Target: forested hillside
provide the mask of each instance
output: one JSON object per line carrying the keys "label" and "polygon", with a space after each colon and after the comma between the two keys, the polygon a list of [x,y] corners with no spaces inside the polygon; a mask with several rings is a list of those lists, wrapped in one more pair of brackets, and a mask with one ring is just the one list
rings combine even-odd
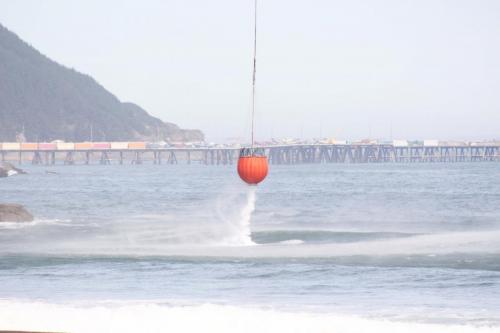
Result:
{"label": "forested hillside", "polygon": [[132,140],[199,141],[203,140],[203,133],[198,130],[184,130],[175,125],[151,116],[139,106],[132,103],[123,103],[89,76],[63,66],[51,60],[23,41],[0,24],[0,141],[16,141],[16,136],[24,131],[24,135],[28,141],[49,141],[59,139],[70,141],[88,141],[92,132],[93,139],[99,141],[123,141]]}

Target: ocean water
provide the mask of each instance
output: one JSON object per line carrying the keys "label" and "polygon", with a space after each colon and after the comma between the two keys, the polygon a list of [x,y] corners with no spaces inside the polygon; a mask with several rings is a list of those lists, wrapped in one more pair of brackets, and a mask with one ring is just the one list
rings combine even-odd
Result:
{"label": "ocean water", "polygon": [[74,332],[500,332],[500,163],[430,164],[380,164],[272,166],[267,180],[256,188],[241,183],[233,166],[222,167],[197,165],[25,166],[29,174],[0,179],[0,201],[24,204],[37,217],[33,223],[0,223],[0,329],[46,330]]}

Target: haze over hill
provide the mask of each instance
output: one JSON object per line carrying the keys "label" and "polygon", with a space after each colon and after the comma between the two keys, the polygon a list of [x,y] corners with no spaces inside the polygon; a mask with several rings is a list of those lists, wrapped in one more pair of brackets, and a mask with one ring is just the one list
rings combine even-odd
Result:
{"label": "haze over hill", "polygon": [[201,141],[205,137],[200,130],[189,130],[181,129],[176,125],[151,116],[138,105],[131,103],[124,103],[120,101],[91,77],[60,65],[42,54],[0,24],[0,141],[16,141],[16,136],[23,132],[27,141],[48,141],[58,139],[69,141],[83,141],[92,139],[96,141],[158,140],[175,141]]}

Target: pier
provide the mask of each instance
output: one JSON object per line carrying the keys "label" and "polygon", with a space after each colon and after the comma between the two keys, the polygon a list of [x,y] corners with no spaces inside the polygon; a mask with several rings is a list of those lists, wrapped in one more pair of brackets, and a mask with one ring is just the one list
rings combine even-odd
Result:
{"label": "pier", "polygon": [[[433,146],[405,146],[401,147],[388,144],[299,144],[291,145],[260,146],[264,150],[269,159],[269,163],[275,165],[285,165],[315,163],[429,163],[486,162],[500,161],[500,145]],[[117,164],[159,164],[197,163],[207,165],[230,165],[235,163],[239,152],[239,148],[233,147],[201,147],[185,148],[165,147],[167,148],[115,149],[106,148],[98,149],[0,149],[0,155],[1,161],[7,161],[19,164],[50,165],[100,164],[104,165]]]}

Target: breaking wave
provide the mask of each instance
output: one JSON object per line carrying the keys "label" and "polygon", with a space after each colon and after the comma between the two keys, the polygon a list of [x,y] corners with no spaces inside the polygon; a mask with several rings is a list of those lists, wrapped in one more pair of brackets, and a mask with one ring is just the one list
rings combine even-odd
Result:
{"label": "breaking wave", "polygon": [[176,305],[156,303],[126,301],[118,302],[99,302],[92,304],[59,304],[39,302],[7,301],[0,301],[0,327],[11,330],[23,330],[65,332],[124,332],[215,332],[219,333],[230,332],[338,332],[349,333],[368,332],[451,333],[497,333],[500,327],[447,324],[433,324],[416,321],[393,321],[381,318],[365,318],[346,315],[323,313],[288,312],[271,309],[254,308],[212,304],[192,305]]}

